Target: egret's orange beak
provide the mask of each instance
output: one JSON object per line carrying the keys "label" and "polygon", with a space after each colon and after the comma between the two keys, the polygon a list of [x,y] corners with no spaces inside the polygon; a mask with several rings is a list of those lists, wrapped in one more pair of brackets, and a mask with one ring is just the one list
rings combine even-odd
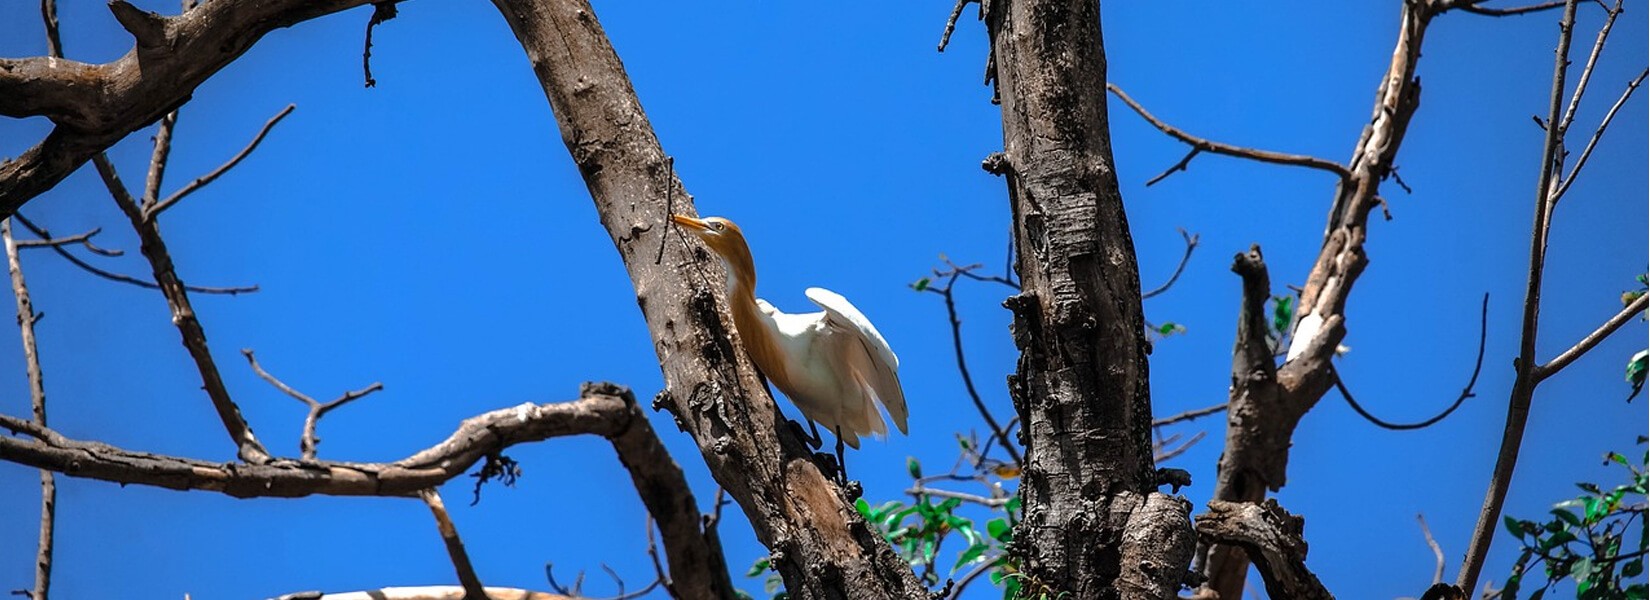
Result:
{"label": "egret's orange beak", "polygon": [[672,214],[670,218],[673,222],[686,228],[694,232],[700,232],[709,230],[707,225],[704,221],[695,218],[677,214]]}

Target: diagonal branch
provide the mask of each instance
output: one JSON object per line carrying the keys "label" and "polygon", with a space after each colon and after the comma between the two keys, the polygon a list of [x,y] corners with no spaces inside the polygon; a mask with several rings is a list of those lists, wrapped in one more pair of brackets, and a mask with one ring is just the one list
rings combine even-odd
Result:
{"label": "diagonal branch", "polygon": [[1512,16],[1547,10],[1561,7],[1565,4],[1564,0],[1557,0],[1531,5],[1507,8],[1499,8],[1483,7],[1478,4],[1485,0],[1472,0],[1467,2],[1460,2],[1454,7],[1466,12],[1486,16]]}
{"label": "diagonal branch", "polygon": [[1550,361],[1534,368],[1533,374],[1538,382],[1554,375],[1587,353],[1637,315],[1645,311],[1650,297],[1641,295],[1594,331]]}
{"label": "diagonal branch", "polygon": [[269,453],[257,439],[230,395],[208,347],[204,331],[194,312],[186,290],[177,275],[170,254],[155,221],[144,218],[142,208],[129,192],[105,155],[100,154],[92,159],[102,179],[117,204],[126,215],[139,236],[142,253],[150,262],[155,279],[171,310],[171,320],[178,329],[183,343],[197,367],[205,390],[232,441],[237,446],[237,456],[250,463],[260,463],[270,459]]}
{"label": "diagonal branch", "polygon": [[437,525],[438,532],[448,553],[464,592],[464,600],[490,600],[475,571],[457,531],[438,493],[434,488],[419,491],[418,495],[430,509]]}
{"label": "diagonal branch", "polygon": [[1185,251],[1178,264],[1168,280],[1156,288],[1141,294],[1142,300],[1152,298],[1165,292],[1173,286],[1183,272],[1199,242],[1200,237],[1196,234],[1190,234],[1183,229],[1179,230],[1185,243]]}
{"label": "diagonal branch", "polygon": [[[209,184],[237,165],[254,151],[275,125],[295,109],[295,104],[288,104],[285,108],[269,119],[249,143],[228,161],[210,172],[195,179],[163,200],[155,201],[153,195],[147,196],[149,199],[145,206],[144,218],[151,220],[192,193]],[[164,164],[164,155],[157,152],[157,164]],[[158,176],[151,179],[158,189]],[[157,139],[157,149],[161,142]],[[167,129],[163,124],[163,131]]]}
{"label": "diagonal branch", "polygon": [[1182,170],[1198,152],[1209,152],[1268,163],[1311,168],[1334,173],[1343,181],[1353,176],[1346,167],[1332,161],[1309,156],[1288,154],[1242,147],[1213,141],[1192,135],[1161,120],[1150,113],[1115,84],[1108,82],[1107,89],[1160,131],[1192,147],[1193,151],[1167,172],[1152,180],[1153,184],[1175,170]]}
{"label": "diagonal branch", "polygon": [[1617,113],[1637,88],[1641,86],[1650,74],[1649,68],[1632,80],[1613,106],[1609,110],[1592,135],[1576,163],[1562,180],[1557,190],[1553,192],[1552,202],[1556,202],[1566,193],[1573,183]]}

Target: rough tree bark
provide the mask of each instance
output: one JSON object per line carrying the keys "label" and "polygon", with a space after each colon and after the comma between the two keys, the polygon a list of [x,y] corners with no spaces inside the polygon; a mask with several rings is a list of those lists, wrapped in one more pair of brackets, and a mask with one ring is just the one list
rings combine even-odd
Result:
{"label": "rough tree bark", "polygon": [[1008,388],[1022,420],[1026,463],[1020,489],[1026,513],[1015,532],[1013,552],[1028,579],[1023,588],[1052,597],[1091,598],[1173,598],[1194,550],[1188,502],[1159,493],[1151,449],[1151,411],[1140,285],[1134,250],[1113,165],[1104,86],[1106,70],[1097,2],[1080,0],[991,1],[985,16],[992,45],[992,67],[1003,114],[1004,150],[1001,160],[988,160],[987,168],[1007,176],[1022,292],[1004,303],[1015,313],[1011,332],[1021,355]]}
{"label": "rough tree bark", "polygon": [[853,510],[850,499],[827,478],[766,393],[747,357],[735,347],[724,295],[722,267],[701,248],[666,239],[670,212],[693,214],[693,201],[674,175],[620,61],[585,0],[493,0],[520,41],[553,109],[562,135],[635,286],[638,304],[648,324],[667,386],[654,405],[669,410],[698,444],[712,475],[743,508],[759,540],[768,547],[793,599],[917,599],[928,595],[908,565]]}

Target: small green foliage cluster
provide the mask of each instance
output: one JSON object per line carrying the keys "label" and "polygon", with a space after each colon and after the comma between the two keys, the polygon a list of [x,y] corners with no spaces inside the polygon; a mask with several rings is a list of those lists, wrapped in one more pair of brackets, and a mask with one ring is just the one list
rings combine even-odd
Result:
{"label": "small green foliage cluster", "polygon": [[[1504,516],[1505,530],[1518,539],[1523,548],[1500,597],[1514,600],[1526,584],[1535,582],[1525,579],[1534,573],[1545,578],[1527,598],[1539,600],[1563,580],[1570,579],[1575,583],[1577,600],[1645,600],[1648,590],[1644,580],[1647,539],[1645,528],[1646,492],[1650,479],[1645,468],[1650,452],[1636,465],[1622,454],[1611,452],[1606,455],[1607,463],[1619,464],[1630,473],[1629,482],[1607,489],[1588,481],[1576,484],[1585,494],[1555,505],[1545,523]],[[1637,536],[1636,550],[1623,552],[1630,533]],[[1644,444],[1647,438],[1640,436],[1639,443]]]}
{"label": "small green foliage cluster", "polygon": [[[1646,382],[1647,369],[1650,369],[1650,352],[1641,350],[1629,359],[1626,366],[1626,379],[1632,387],[1628,400],[1629,402],[1642,391]],[[1650,286],[1647,286],[1647,275],[1641,274],[1635,278],[1639,286],[1635,289],[1624,291],[1621,296],[1621,300],[1624,306],[1630,305],[1650,291]]]}

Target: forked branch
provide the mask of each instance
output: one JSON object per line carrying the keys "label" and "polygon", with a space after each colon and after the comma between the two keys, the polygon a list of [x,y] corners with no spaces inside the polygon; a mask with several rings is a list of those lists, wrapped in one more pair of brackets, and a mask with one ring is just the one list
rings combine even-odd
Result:
{"label": "forked branch", "polygon": [[1192,147],[1192,151],[1175,166],[1149,181],[1148,185],[1155,183],[1175,171],[1184,170],[1192,159],[1200,152],[1208,152],[1274,164],[1305,167],[1333,173],[1344,181],[1353,176],[1346,167],[1336,162],[1309,156],[1289,154],[1242,147],[1223,143],[1192,135],[1163,121],[1150,113],[1115,84],[1108,82],[1107,89],[1160,131]]}

